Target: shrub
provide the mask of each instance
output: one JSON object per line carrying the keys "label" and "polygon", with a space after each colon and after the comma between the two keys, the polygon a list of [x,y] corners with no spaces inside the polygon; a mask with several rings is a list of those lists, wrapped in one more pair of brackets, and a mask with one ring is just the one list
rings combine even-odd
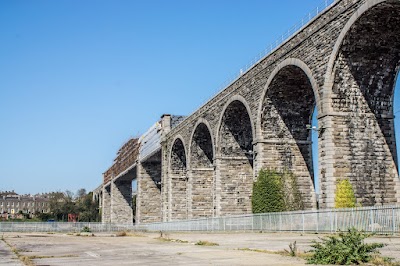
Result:
{"label": "shrub", "polygon": [[381,243],[364,243],[364,239],[371,236],[373,234],[368,234],[363,231],[359,231],[354,228],[350,228],[347,232],[339,232],[338,236],[336,235],[329,236],[325,238],[321,238],[322,242],[313,241],[312,247],[314,248],[312,256],[307,259],[308,263],[315,264],[331,264],[344,265],[365,263],[370,261],[373,257],[373,254],[379,253],[376,249],[385,246]]}
{"label": "shrub", "polygon": [[353,187],[348,179],[342,179],[344,180],[339,180],[336,185],[335,204],[335,208],[348,208],[355,207],[356,205],[356,199],[354,193]]}
{"label": "shrub", "polygon": [[299,210],[303,208],[303,203],[295,176],[289,172],[279,172],[271,170],[261,170],[259,173],[258,179],[253,185],[252,208],[253,213],[279,212],[284,211]]}
{"label": "shrub", "polygon": [[87,233],[91,232],[90,228],[88,226],[84,226],[81,231],[82,232],[89,232]]}
{"label": "shrub", "polygon": [[203,241],[201,240],[197,242],[196,241],[195,245],[206,246],[219,246],[219,244],[217,243],[207,241]]}

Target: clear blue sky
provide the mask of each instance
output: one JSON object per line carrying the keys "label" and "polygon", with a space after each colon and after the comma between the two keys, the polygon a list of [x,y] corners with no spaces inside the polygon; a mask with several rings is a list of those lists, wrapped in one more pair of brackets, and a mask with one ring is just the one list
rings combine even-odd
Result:
{"label": "clear blue sky", "polygon": [[111,164],[119,147],[132,136],[137,136],[144,132],[164,113],[188,115],[210,97],[229,76],[237,71],[284,32],[300,20],[310,11],[320,4],[321,0],[244,1],[226,0],[177,1],[173,0],[119,1],[60,0],[56,1],[10,1],[0,1],[0,190],[15,190],[19,193],[33,193],[70,190],[74,192],[79,188],[94,189],[101,183],[103,173]]}

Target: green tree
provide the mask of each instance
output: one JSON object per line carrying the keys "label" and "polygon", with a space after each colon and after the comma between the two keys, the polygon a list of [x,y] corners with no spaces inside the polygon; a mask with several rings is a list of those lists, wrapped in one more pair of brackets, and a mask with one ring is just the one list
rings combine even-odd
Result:
{"label": "green tree", "polygon": [[75,203],[74,201],[73,203],[73,193],[67,190],[65,193],[61,192],[55,192],[51,194],[50,199],[50,211],[52,215],[52,217],[58,221],[67,221],[68,219],[68,214],[77,213],[77,209]]}
{"label": "green tree", "polygon": [[356,205],[356,200],[353,188],[349,180],[347,179],[343,179],[338,181],[336,185],[335,204],[335,208],[346,208],[355,207]]}
{"label": "green tree", "polygon": [[93,198],[93,193],[91,192],[80,198],[78,199],[76,203],[78,212],[79,220],[79,221],[86,222],[100,222],[99,206],[98,202],[94,201]]}

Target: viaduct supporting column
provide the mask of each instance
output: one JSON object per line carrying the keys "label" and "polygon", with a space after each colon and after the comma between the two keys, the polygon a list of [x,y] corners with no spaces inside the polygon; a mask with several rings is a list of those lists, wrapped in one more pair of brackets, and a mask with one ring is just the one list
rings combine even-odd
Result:
{"label": "viaduct supporting column", "polygon": [[253,131],[248,109],[247,109],[243,99],[239,98],[236,100],[232,100],[225,109],[221,122],[218,135],[219,142],[217,146],[219,150],[216,157],[216,165],[217,167],[215,192],[216,196],[215,202],[217,206],[216,215],[231,215],[248,213],[252,212],[251,200],[253,183]]}
{"label": "viaduct supporting column", "polygon": [[102,203],[102,222],[105,223],[110,223],[111,221],[111,186],[110,184],[103,186],[102,198],[103,196]]}
{"label": "viaduct supporting column", "polygon": [[400,64],[400,2],[394,1],[376,5],[364,13],[358,12],[349,22],[342,32],[342,39],[338,40],[334,54],[334,59],[331,76],[332,89],[330,118],[333,124],[322,132],[331,136],[334,145],[333,164],[333,180],[322,179],[322,185],[325,207],[333,207],[334,201],[328,195],[336,188],[336,180],[347,179],[352,183],[358,205],[368,206],[400,203],[400,187],[397,166],[397,156],[394,132],[393,99],[394,87]]}
{"label": "viaduct supporting column", "polygon": [[161,208],[162,210],[161,187],[161,152],[159,152],[151,158],[142,163],[138,163],[137,193],[136,219],[137,223],[142,223],[161,222],[162,218]]}
{"label": "viaduct supporting column", "polygon": [[116,180],[111,182],[111,222],[114,223],[127,224],[133,223],[132,200],[132,180]]}

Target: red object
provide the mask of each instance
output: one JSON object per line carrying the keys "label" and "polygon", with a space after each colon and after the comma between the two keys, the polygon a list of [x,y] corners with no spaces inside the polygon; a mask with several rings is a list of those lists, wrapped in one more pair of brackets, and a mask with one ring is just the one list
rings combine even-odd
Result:
{"label": "red object", "polygon": [[77,222],[78,218],[78,214],[68,214],[68,222]]}

